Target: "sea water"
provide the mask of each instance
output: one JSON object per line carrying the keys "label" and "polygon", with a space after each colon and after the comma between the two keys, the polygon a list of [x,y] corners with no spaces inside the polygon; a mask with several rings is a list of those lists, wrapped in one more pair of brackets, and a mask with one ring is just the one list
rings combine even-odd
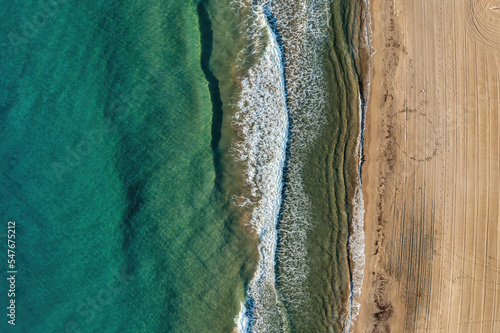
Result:
{"label": "sea water", "polygon": [[[17,221],[17,329],[22,332],[323,332],[347,330],[354,319],[361,258],[362,228],[359,223],[362,213],[358,176],[359,142],[363,80],[361,46],[363,3],[337,0],[263,1],[246,0],[89,2],[58,0],[42,2],[5,2],[2,7],[0,125],[2,222]],[[2,240],[2,251],[7,252],[7,243]],[[9,289],[5,280],[0,287]],[[6,294],[0,300],[7,305]]]}

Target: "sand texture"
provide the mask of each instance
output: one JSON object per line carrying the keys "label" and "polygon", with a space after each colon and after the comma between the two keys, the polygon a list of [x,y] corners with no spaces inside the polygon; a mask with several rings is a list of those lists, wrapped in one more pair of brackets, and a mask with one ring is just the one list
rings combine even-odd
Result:
{"label": "sand texture", "polygon": [[355,332],[500,332],[500,229],[499,222],[500,154],[499,149],[500,43],[500,0],[381,0],[372,2],[373,46],[376,50],[374,54],[370,101],[367,116],[365,163],[363,169],[363,187],[366,204],[366,256],[365,277],[361,300],[361,312],[355,327]]}

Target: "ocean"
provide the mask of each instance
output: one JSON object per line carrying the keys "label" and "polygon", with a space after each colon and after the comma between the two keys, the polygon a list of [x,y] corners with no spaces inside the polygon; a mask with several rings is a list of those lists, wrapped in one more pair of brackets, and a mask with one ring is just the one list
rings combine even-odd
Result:
{"label": "ocean", "polygon": [[[48,332],[348,332],[355,319],[363,266],[362,196],[359,177],[362,149],[360,138],[367,93],[367,4],[363,1],[327,0],[274,1],[240,0],[91,2],[51,1],[4,2],[1,8],[0,152],[1,218],[6,236],[8,221],[16,221],[16,326],[2,320],[0,331]],[[3,278],[1,304],[9,305],[9,282]],[[0,244],[7,276],[7,237],[0,237]]]}

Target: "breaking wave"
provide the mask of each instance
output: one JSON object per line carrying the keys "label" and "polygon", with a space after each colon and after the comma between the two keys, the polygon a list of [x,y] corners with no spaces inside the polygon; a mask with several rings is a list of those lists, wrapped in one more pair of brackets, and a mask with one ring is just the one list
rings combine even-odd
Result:
{"label": "breaking wave", "polygon": [[247,300],[240,313],[237,320],[239,332],[278,332],[286,320],[276,287],[275,263],[277,240],[277,230],[276,226],[282,201],[283,171],[286,160],[286,148],[289,132],[289,117],[286,102],[286,91],[282,53],[276,38],[267,21],[264,3],[248,4],[240,3],[237,10],[246,11],[252,22],[247,22],[254,33],[253,48],[261,52],[260,60],[253,65],[241,80],[236,112],[233,118],[233,126],[237,132],[239,139],[234,145],[235,158],[243,164],[245,172],[244,185],[249,191],[247,195],[233,200],[241,207],[248,207],[252,210],[249,224],[258,236],[259,240],[258,248],[260,257],[255,274],[247,288]]}

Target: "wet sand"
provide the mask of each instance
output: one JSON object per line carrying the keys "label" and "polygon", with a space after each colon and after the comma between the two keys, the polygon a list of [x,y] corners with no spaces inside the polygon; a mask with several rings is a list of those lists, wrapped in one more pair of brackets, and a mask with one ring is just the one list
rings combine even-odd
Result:
{"label": "wet sand", "polygon": [[500,231],[499,222],[500,154],[499,150],[500,36],[500,0],[439,0],[433,1],[383,0],[372,3],[373,47],[377,50],[372,59],[373,71],[365,137],[365,162],[363,168],[363,186],[365,201],[366,262],[360,314],[354,332],[500,332]]}

